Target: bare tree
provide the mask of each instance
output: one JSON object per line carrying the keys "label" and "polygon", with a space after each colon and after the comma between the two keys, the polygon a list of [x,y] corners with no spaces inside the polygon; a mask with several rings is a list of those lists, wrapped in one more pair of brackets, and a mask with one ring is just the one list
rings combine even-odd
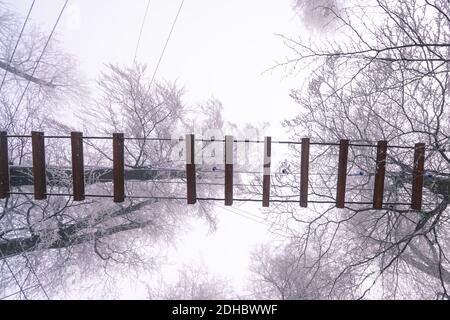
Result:
{"label": "bare tree", "polygon": [[335,19],[335,15],[332,13],[340,10],[343,0],[318,0],[314,1],[302,0],[294,0],[294,9],[302,20],[304,26],[308,28],[311,32],[327,33],[334,30],[336,27]]}
{"label": "bare tree", "polygon": [[152,286],[148,286],[148,294],[150,299],[191,300],[202,300],[227,299],[233,296],[233,290],[228,280],[217,275],[210,273],[205,265],[197,263],[184,265],[178,270],[176,278],[172,281],[163,280],[158,287]]}
{"label": "bare tree", "polygon": [[[66,279],[74,272],[84,277],[104,271],[100,278],[110,278],[109,272],[129,268],[148,271],[155,268],[161,245],[170,242],[185,216],[195,215],[205,218],[214,225],[213,211],[206,203],[186,208],[182,200],[160,201],[152,196],[171,194],[180,197],[184,196],[183,180],[171,181],[169,176],[164,183],[127,181],[127,194],[144,198],[129,198],[119,206],[106,199],[96,198],[77,203],[69,196],[49,196],[43,201],[35,201],[31,195],[13,194],[1,202],[0,223],[1,296],[20,298],[43,298],[56,293],[67,284]],[[128,168],[140,168],[164,166],[168,169],[174,168],[181,163],[172,163],[170,157],[174,142],[150,141],[151,137],[170,137],[171,131],[181,127],[187,109],[181,101],[182,91],[174,84],[169,83],[149,85],[148,80],[143,78],[144,66],[136,65],[131,68],[108,67],[98,82],[100,94],[89,118],[83,119],[88,133],[108,133],[119,131],[139,139],[127,140],[125,160]],[[5,81],[0,92],[0,128],[10,134],[28,135],[31,130],[41,130],[51,134],[67,134],[78,126],[69,126],[58,120],[56,104],[78,90],[74,67],[71,58],[63,53],[52,39],[34,72],[37,61],[47,37],[37,31],[24,33],[13,58],[10,53],[17,40],[19,21],[18,17],[9,11],[2,11],[1,28],[1,61],[7,64]],[[70,167],[69,140],[46,139],[46,165],[62,168]],[[86,140],[85,164],[93,168],[111,165],[111,144]],[[31,144],[28,138],[9,138],[10,164],[31,166]],[[58,178],[48,188],[48,193],[71,193],[71,173],[63,170]],[[86,192],[111,194],[111,182],[99,181],[88,186]],[[13,187],[13,192],[33,193],[30,185]],[[210,191],[205,186],[205,196]],[[32,73],[36,80],[29,77]]]}
{"label": "bare tree", "polygon": [[313,249],[311,247],[307,250],[309,254],[302,254],[303,249],[298,248],[298,242],[294,242],[280,245],[262,245],[252,252],[252,259],[251,270],[252,272],[250,288],[254,298],[258,299],[305,300],[313,300],[329,298],[340,299],[349,299],[357,297],[357,293],[354,289],[354,284],[352,274],[348,273],[344,276],[347,280],[342,282],[340,287],[333,290],[332,296],[329,295],[330,288],[333,284],[338,269],[331,253],[324,254],[323,258],[319,261],[309,258],[317,256],[310,254],[312,250],[320,250],[318,246]]}
{"label": "bare tree", "polygon": [[[56,38],[45,33],[30,19],[21,33],[22,28],[25,19],[10,11],[7,6],[0,2],[0,82],[1,86],[0,93],[0,111],[2,115],[0,124],[0,128],[16,134],[24,134],[23,128],[19,125],[24,123],[37,129],[43,124],[36,122],[42,112],[46,112],[46,116],[42,117],[43,121],[49,120],[49,111],[56,111],[64,109],[57,105],[63,100],[67,103],[72,102],[80,102],[85,92],[76,69],[76,62],[70,55],[61,51]],[[32,116],[34,123],[30,124]]]}
{"label": "bare tree", "polygon": [[[330,298],[345,280],[348,273],[352,273],[354,287],[363,298],[372,292],[382,293],[378,297],[393,298],[400,297],[447,298],[450,281],[448,206],[450,199],[450,165],[449,148],[450,110],[448,106],[449,66],[450,7],[448,2],[439,0],[395,1],[347,1],[348,7],[328,8],[337,24],[334,35],[312,40],[282,37],[294,56],[278,65],[294,73],[308,76],[304,87],[292,91],[291,95],[301,108],[298,117],[284,121],[284,126],[291,132],[294,139],[309,135],[314,141],[325,142],[348,139],[370,145],[379,140],[387,140],[389,145],[412,146],[417,142],[427,143],[423,211],[414,211],[407,206],[393,205],[377,211],[366,205],[347,205],[345,210],[337,210],[332,206],[310,204],[311,210],[301,210],[295,205],[279,205],[274,212],[283,214],[296,236],[294,241],[305,256],[309,247],[319,244],[324,249],[320,254],[307,255],[318,265],[332,254],[340,273],[334,274],[333,285],[328,289]],[[350,147],[346,200],[371,203],[373,189],[375,158],[374,148]],[[336,192],[337,147],[312,146],[311,154],[310,199],[334,201]],[[396,203],[410,203],[413,166],[412,149],[388,148],[385,201]],[[275,195],[298,194],[298,173],[300,169],[297,161],[287,161],[281,165],[288,174],[276,176]],[[291,159],[298,159],[301,151],[293,146]]]}
{"label": "bare tree", "polygon": [[[32,25],[31,20],[19,39],[23,19],[12,12],[0,2],[0,75],[0,130],[5,131],[13,135],[27,135],[32,130],[43,130],[49,127],[53,120],[53,115],[56,110],[56,103],[64,98],[68,102],[73,100],[75,92],[81,92],[76,76],[73,59],[68,55],[62,52],[53,38],[44,49],[48,36],[40,31],[39,27]],[[38,216],[45,220],[41,215],[52,207],[57,214],[64,206],[64,202],[59,201],[43,203],[34,202],[28,197],[13,196],[1,202],[0,223],[1,284],[0,289],[6,295],[13,293],[13,297],[29,297],[35,292],[40,292],[44,296],[40,285],[43,278],[36,275],[36,268],[47,269],[46,261],[23,254],[30,248],[25,245],[22,249],[22,240],[28,239],[33,241],[37,239],[33,226],[29,230],[29,236],[23,237],[26,233],[26,225],[32,226],[35,222],[33,215]],[[31,151],[28,139],[24,138],[9,139],[9,160],[11,164],[22,165],[30,160]],[[55,154],[62,150],[55,144],[50,144],[47,149]],[[6,260],[7,256],[20,254],[14,258]],[[52,274],[49,269],[48,275]]]}

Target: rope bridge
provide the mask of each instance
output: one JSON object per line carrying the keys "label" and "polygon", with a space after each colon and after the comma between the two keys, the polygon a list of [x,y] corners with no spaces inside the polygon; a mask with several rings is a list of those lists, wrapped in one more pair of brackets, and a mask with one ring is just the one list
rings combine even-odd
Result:
{"label": "rope bridge", "polygon": [[[382,209],[384,205],[408,205],[414,210],[422,210],[422,203],[425,149],[425,143],[417,143],[413,146],[388,146],[388,141],[378,141],[376,145],[372,144],[352,143],[348,140],[343,139],[338,142],[311,142],[309,138],[304,138],[299,141],[272,141],[271,137],[267,136],[262,140],[238,140],[229,135],[222,140],[208,139],[195,139],[194,134],[187,134],[184,139],[154,138],[142,138],[124,137],[124,133],[114,133],[110,136],[85,136],[80,132],[71,132],[70,136],[45,136],[43,132],[32,131],[30,135],[9,135],[3,130],[0,134],[0,199],[4,199],[13,194],[24,194],[33,195],[35,200],[43,200],[50,196],[72,196],[74,201],[83,201],[87,197],[97,197],[112,198],[114,202],[121,203],[127,198],[152,198],[178,200],[184,200],[189,204],[194,204],[198,201],[224,201],[225,206],[231,206],[234,201],[242,201],[261,202],[263,207],[269,207],[270,203],[283,202],[299,203],[301,207],[307,207],[309,203],[324,203],[335,204],[337,208],[344,208],[346,204],[357,204],[372,205],[373,209]],[[131,171],[125,171],[124,160],[124,143],[126,139],[133,140],[178,141],[185,141],[186,165],[185,171],[181,173],[171,173],[165,177],[181,177],[186,179],[186,197],[172,197],[134,196],[125,194],[125,178],[132,179],[137,177]],[[233,176],[235,172],[233,166],[233,145],[240,142],[253,143],[263,143],[264,147],[262,175],[262,199],[242,199],[233,197]],[[295,144],[301,146],[299,191],[298,200],[276,199],[270,199],[271,173],[271,151],[273,143],[284,144]],[[224,143],[224,198],[202,197],[197,197],[197,172],[195,158],[195,141],[211,142],[216,141]],[[308,200],[309,165],[310,159],[310,145],[339,146],[336,192],[335,201],[323,200]],[[346,193],[347,167],[349,146],[376,148],[375,176],[373,190],[373,202],[346,201]],[[411,201],[407,203],[397,203],[383,202],[385,174],[386,170],[386,156],[389,148],[396,148],[414,150],[413,171],[411,182]],[[112,140],[112,160],[113,164],[111,169],[102,169],[105,179],[109,178],[113,185],[113,195],[85,194],[86,173],[83,154],[83,139],[103,139]],[[70,139],[71,145],[71,170],[65,170],[71,173],[72,179],[72,193],[47,193],[47,186],[52,180],[46,169],[44,138],[65,139]],[[32,182],[34,189],[33,193],[11,191],[11,185],[10,174],[11,170],[20,171],[8,162],[8,138],[31,138],[32,148]],[[150,175],[156,173],[149,169]]]}

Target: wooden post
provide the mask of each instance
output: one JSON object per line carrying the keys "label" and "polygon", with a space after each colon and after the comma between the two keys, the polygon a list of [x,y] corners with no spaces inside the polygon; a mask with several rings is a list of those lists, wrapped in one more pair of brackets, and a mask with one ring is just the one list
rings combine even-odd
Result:
{"label": "wooden post", "polygon": [[32,141],[32,151],[33,167],[34,189],[34,196],[35,200],[41,200],[46,199],[46,176],[45,153],[44,132],[31,131]]}
{"label": "wooden post", "polygon": [[113,174],[114,196],[114,202],[123,202],[125,197],[124,190],[124,137],[123,133],[113,133]]}
{"label": "wooden post", "polygon": [[345,204],[346,183],[347,171],[348,154],[349,140],[340,139],[339,152],[338,174],[337,181],[336,208],[344,208]]}
{"label": "wooden post", "polygon": [[300,187],[300,207],[307,207],[308,199],[308,185],[309,177],[308,179],[309,171],[309,159],[310,139],[308,138],[302,138],[301,149],[301,163],[300,168],[301,166]]}
{"label": "wooden post", "polygon": [[424,169],[425,149],[425,143],[415,143],[414,156],[413,173],[412,188],[412,194],[411,205],[412,209],[417,210],[421,210],[422,208],[423,180]]}
{"label": "wooden post", "polygon": [[84,166],[83,147],[82,132],[71,132],[71,142],[72,164],[73,192],[74,201],[83,201],[85,198],[85,187]]}
{"label": "wooden post", "polygon": [[3,199],[9,196],[10,187],[9,174],[9,166],[8,151],[7,132],[1,130],[0,135],[0,199]]}
{"label": "wooden post", "polygon": [[270,197],[270,176],[271,154],[271,138],[272,137],[268,136],[264,138],[264,154],[263,175],[263,191],[262,206],[265,207],[269,207]]}
{"label": "wooden post", "polygon": [[233,202],[233,136],[225,136],[225,206],[231,206]]}
{"label": "wooden post", "polygon": [[387,149],[387,141],[378,141],[377,147],[376,170],[374,187],[373,206],[374,209],[382,209],[383,201],[384,188],[385,174],[386,159]]}
{"label": "wooden post", "polygon": [[195,161],[195,140],[193,134],[186,134],[185,141],[186,139],[186,170],[187,192],[187,204],[196,204],[196,184]]}

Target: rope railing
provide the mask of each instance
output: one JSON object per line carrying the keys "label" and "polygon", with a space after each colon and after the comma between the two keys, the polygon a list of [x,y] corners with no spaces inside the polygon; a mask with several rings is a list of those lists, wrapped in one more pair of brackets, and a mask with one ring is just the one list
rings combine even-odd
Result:
{"label": "rope railing", "polygon": [[[173,138],[151,137],[124,137],[124,140],[158,141],[167,141],[180,142],[185,141],[185,138]],[[284,144],[301,145],[303,141],[285,140],[272,140],[271,143],[274,144]],[[265,140],[237,139],[233,139],[233,143],[252,143],[263,144]],[[325,142],[313,141],[309,143],[310,145],[327,146],[338,146],[341,144],[338,142]],[[111,140],[114,138],[111,136],[83,136],[82,139],[96,140]],[[363,143],[351,143],[350,141],[349,146],[360,147],[364,147],[377,148],[377,144]],[[72,137],[69,135],[44,135],[44,138],[49,139],[69,139]],[[195,139],[196,142],[225,142],[225,139],[216,139],[214,138],[206,139]],[[415,146],[389,145],[389,148],[406,149],[413,150]],[[6,138],[31,138],[31,135],[7,135]]]}

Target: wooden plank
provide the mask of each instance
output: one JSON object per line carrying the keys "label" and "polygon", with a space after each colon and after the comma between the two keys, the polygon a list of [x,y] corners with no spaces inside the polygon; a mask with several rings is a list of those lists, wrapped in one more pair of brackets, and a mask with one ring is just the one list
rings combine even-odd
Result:
{"label": "wooden plank", "polygon": [[114,201],[119,203],[124,201],[125,196],[124,191],[124,137],[123,133],[113,133],[113,175],[114,197]]}
{"label": "wooden plank", "polygon": [[374,186],[373,205],[373,209],[382,209],[383,201],[384,188],[385,174],[386,159],[387,149],[387,141],[378,141],[377,148],[376,169]]}
{"label": "wooden plank", "polygon": [[271,137],[267,135],[264,139],[264,154],[263,175],[263,189],[262,206],[265,207],[269,207],[270,197],[270,176],[271,154]]}
{"label": "wooden plank", "polygon": [[72,164],[73,192],[74,201],[83,201],[85,198],[85,187],[84,164],[83,147],[82,132],[71,132],[71,142]]}
{"label": "wooden plank", "polygon": [[307,207],[308,197],[309,165],[309,160],[310,138],[302,138],[301,149],[301,161],[300,168],[301,166],[300,179],[300,207]]}
{"label": "wooden plank", "polygon": [[0,135],[0,199],[8,198],[10,189],[9,170],[8,147],[7,136],[7,132],[1,130]]}
{"label": "wooden plank", "polygon": [[233,202],[233,136],[225,136],[225,188],[224,186],[225,192],[225,206],[231,206]]}
{"label": "wooden plank", "polygon": [[34,189],[34,196],[35,200],[41,200],[46,199],[46,181],[45,158],[45,153],[44,132],[31,131],[32,145],[32,153],[33,167]]}
{"label": "wooden plank", "polygon": [[195,155],[195,139],[193,134],[186,134],[186,170],[187,192],[187,204],[196,204],[196,190]]}
{"label": "wooden plank", "polygon": [[422,210],[423,181],[424,170],[425,152],[425,143],[415,143],[414,155],[413,176],[412,187],[412,191],[411,208],[415,210]]}
{"label": "wooden plank", "polygon": [[346,182],[347,172],[348,152],[349,144],[349,140],[342,139],[341,141],[340,139],[339,152],[338,173],[337,182],[336,205],[337,208],[344,208],[345,204]]}

